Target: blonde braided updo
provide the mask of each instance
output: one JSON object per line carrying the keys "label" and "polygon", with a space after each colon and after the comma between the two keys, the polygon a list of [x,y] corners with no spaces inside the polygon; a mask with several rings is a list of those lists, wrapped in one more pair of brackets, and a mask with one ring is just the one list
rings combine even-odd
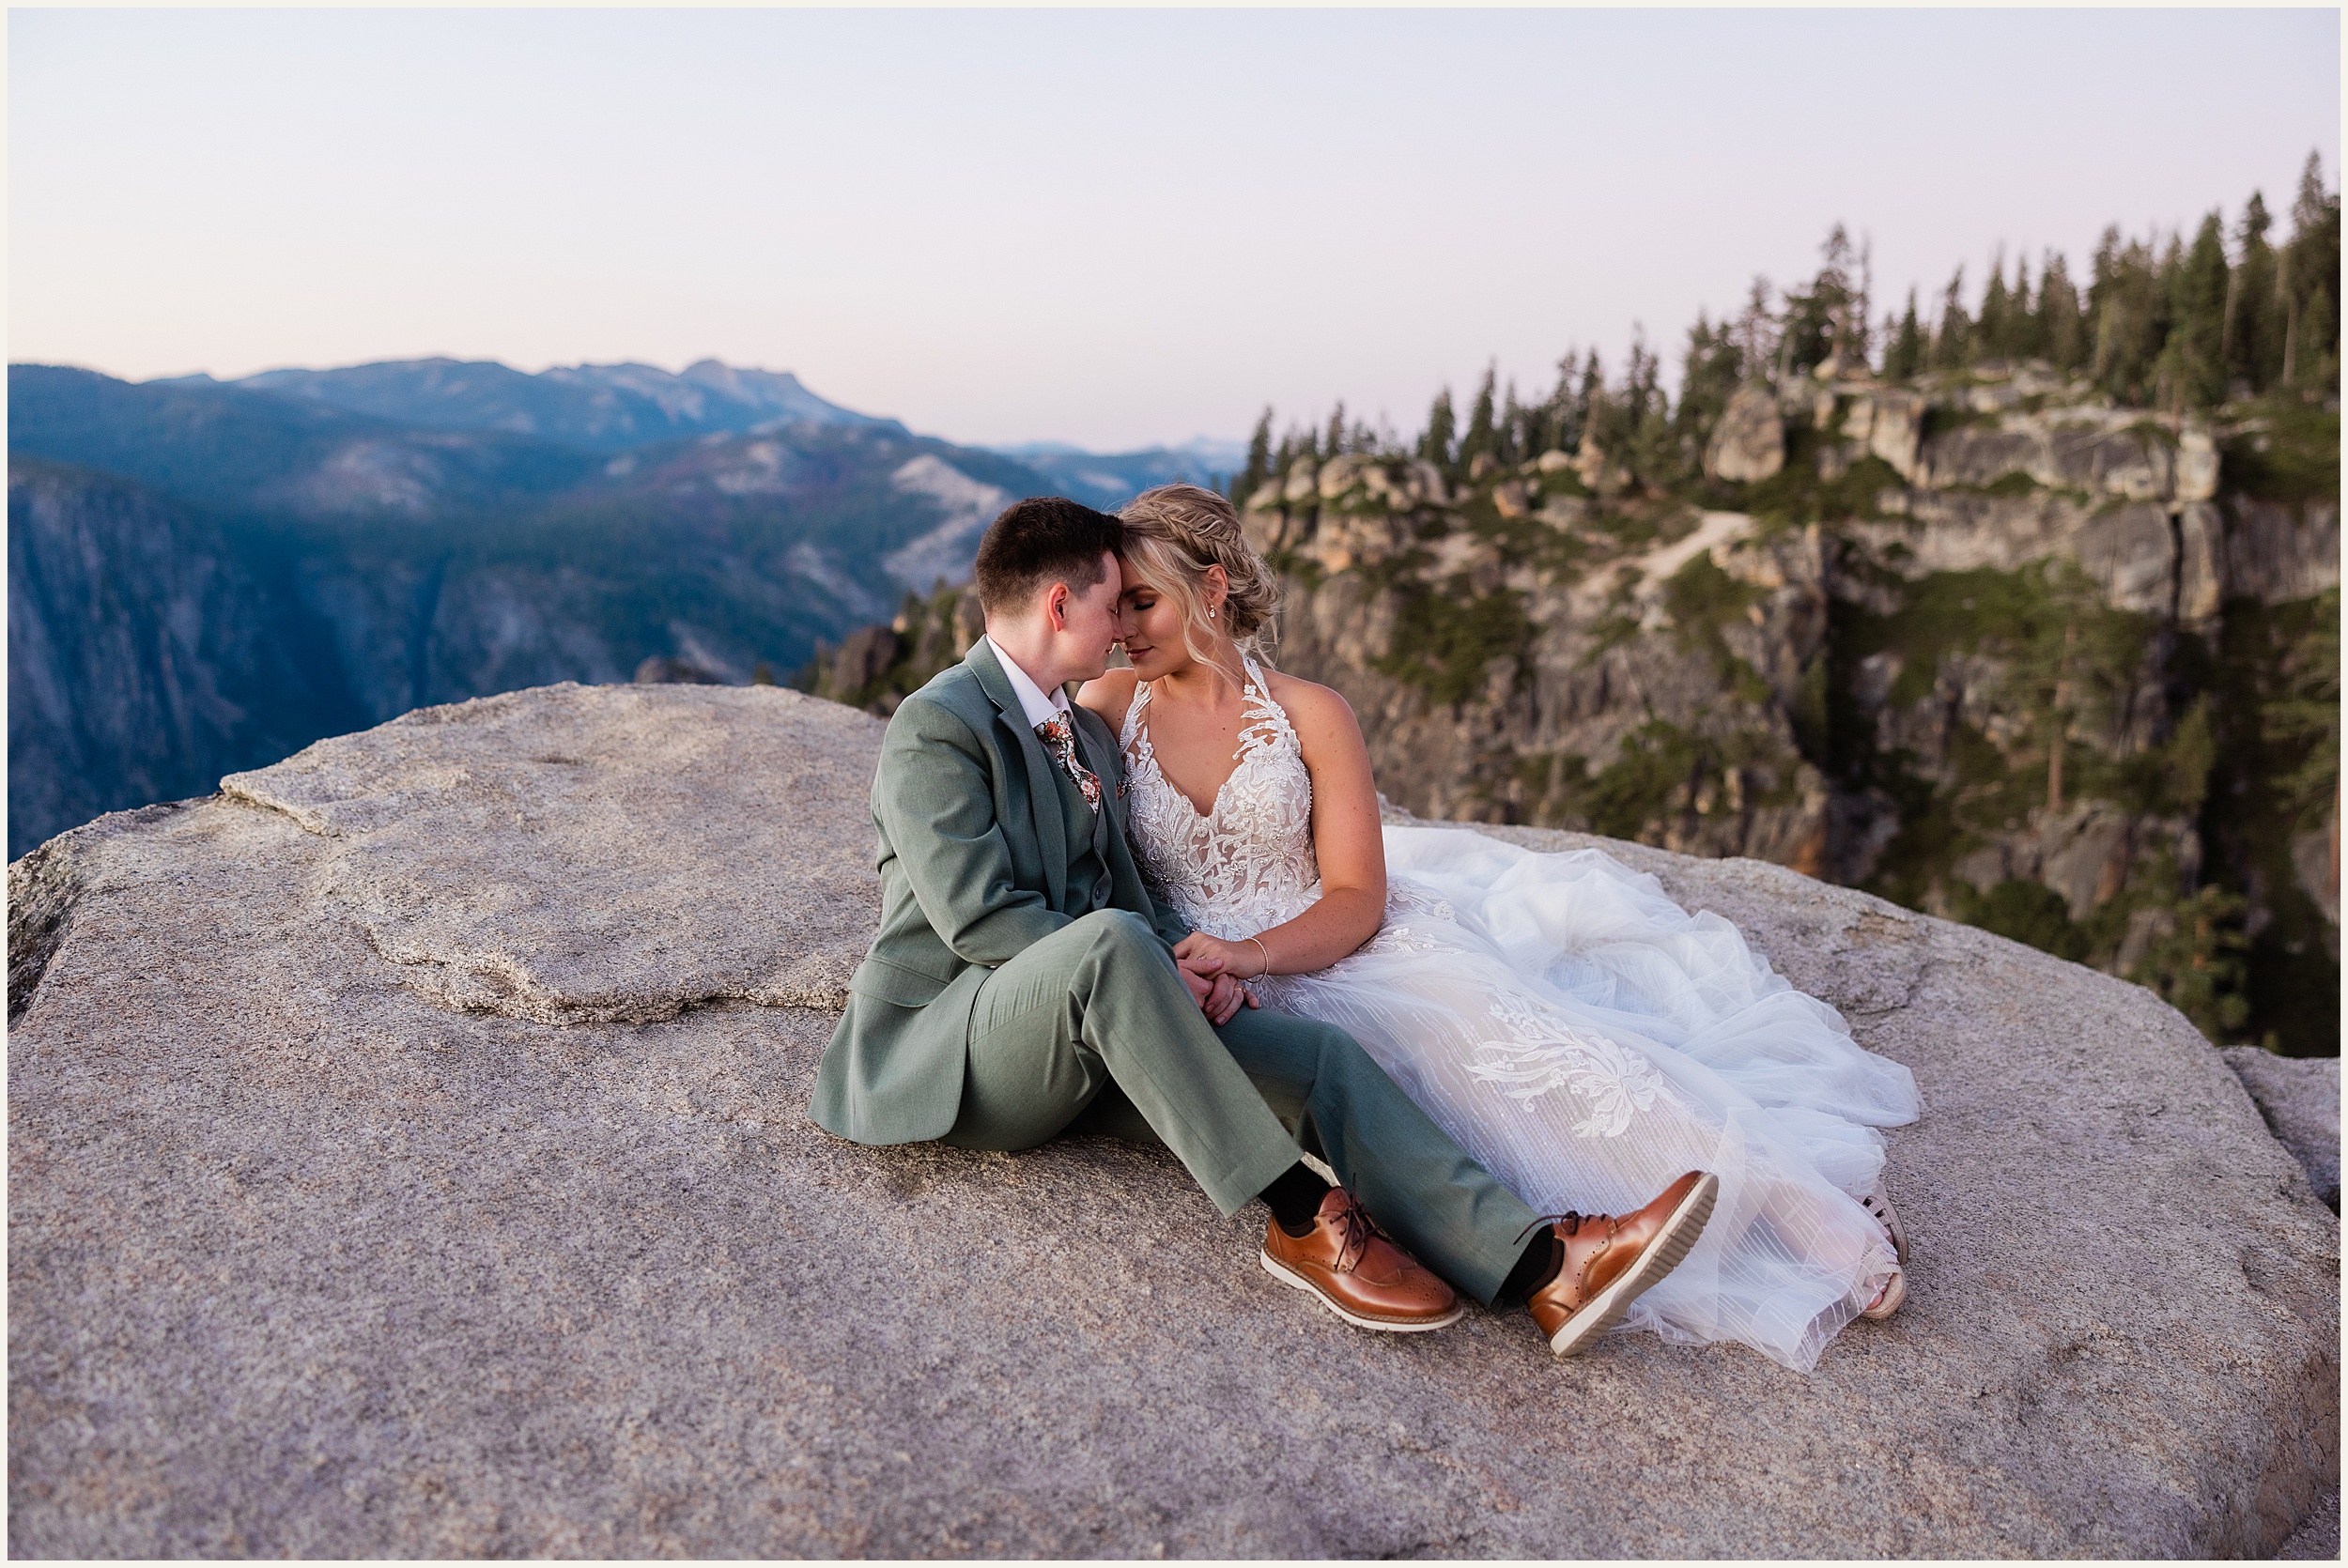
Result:
{"label": "blonde braided updo", "polygon": [[[1151,590],[1183,607],[1185,646],[1193,658],[1223,669],[1237,684],[1244,684],[1244,669],[1228,667],[1219,650],[1218,626],[1241,653],[1267,663],[1276,643],[1275,617],[1281,603],[1280,580],[1245,540],[1237,511],[1223,495],[1197,485],[1179,483],[1154,487],[1139,495],[1119,514],[1125,531],[1124,560]],[[1221,565],[1229,588],[1218,616],[1210,620],[1204,579],[1209,567]]]}

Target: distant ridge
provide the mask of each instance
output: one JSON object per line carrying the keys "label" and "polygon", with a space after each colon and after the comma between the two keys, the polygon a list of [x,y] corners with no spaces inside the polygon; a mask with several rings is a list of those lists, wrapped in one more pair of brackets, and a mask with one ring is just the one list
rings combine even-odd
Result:
{"label": "distant ridge", "polygon": [[225,383],[426,428],[517,433],[601,452],[616,452],[686,437],[759,433],[801,424],[904,431],[897,422],[852,411],[812,393],[792,373],[730,366],[707,358],[676,374],[641,363],[564,366],[530,375],[499,362],[434,358],[317,370],[291,368],[268,371]]}
{"label": "distant ridge", "polygon": [[1097,453],[1067,442],[1038,441],[989,447],[989,451],[1019,462],[1048,479],[1069,496],[1098,508],[1114,510],[1141,490],[1180,480],[1218,488],[1247,463],[1246,443],[1201,437],[1174,447],[1162,446],[1118,453]]}

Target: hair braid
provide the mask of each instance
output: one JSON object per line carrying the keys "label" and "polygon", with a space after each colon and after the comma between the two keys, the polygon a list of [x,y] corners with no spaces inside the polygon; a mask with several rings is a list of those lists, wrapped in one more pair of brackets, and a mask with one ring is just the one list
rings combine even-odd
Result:
{"label": "hair braid", "polygon": [[1212,663],[1215,622],[1209,620],[1203,587],[1204,575],[1211,566],[1222,566],[1228,587],[1218,621],[1242,653],[1268,663],[1276,643],[1276,616],[1283,597],[1279,578],[1246,541],[1235,507],[1222,495],[1197,485],[1179,483],[1154,487],[1135,498],[1119,515],[1125,530],[1125,557],[1155,591],[1183,606],[1186,642],[1193,656]]}

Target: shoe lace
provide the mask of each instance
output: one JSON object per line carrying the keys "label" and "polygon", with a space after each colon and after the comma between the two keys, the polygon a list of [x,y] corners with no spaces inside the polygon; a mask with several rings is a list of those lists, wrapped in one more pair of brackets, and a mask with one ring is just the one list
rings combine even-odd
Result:
{"label": "shoe lace", "polygon": [[1336,1267],[1338,1273],[1350,1272],[1359,1265],[1370,1243],[1383,1234],[1349,1186],[1343,1189],[1346,1202],[1337,1219],[1340,1229],[1340,1244]]}
{"label": "shoe lace", "polygon": [[1567,1211],[1563,1213],[1540,1216],[1522,1230],[1515,1242],[1520,1245],[1543,1225],[1553,1224],[1563,1226],[1564,1234],[1569,1237],[1577,1234],[1584,1220],[1595,1222],[1604,1216],[1585,1216],[1577,1211]]}

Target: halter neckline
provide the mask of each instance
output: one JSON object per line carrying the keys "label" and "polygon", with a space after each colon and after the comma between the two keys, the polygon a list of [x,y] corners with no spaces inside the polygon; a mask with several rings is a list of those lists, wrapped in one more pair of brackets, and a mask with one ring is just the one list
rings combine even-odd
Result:
{"label": "halter neckline", "polygon": [[1294,732],[1284,711],[1271,695],[1259,665],[1243,653],[1242,660],[1247,677],[1241,688],[1244,721],[1232,767],[1219,786],[1207,809],[1201,811],[1194,799],[1171,781],[1157,760],[1144,712],[1151,701],[1153,682],[1137,681],[1121,736],[1137,773],[1146,773],[1185,804],[1200,824],[1213,822],[1223,810],[1227,795],[1257,756],[1287,736],[1293,744]]}

